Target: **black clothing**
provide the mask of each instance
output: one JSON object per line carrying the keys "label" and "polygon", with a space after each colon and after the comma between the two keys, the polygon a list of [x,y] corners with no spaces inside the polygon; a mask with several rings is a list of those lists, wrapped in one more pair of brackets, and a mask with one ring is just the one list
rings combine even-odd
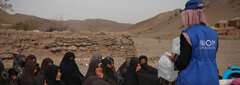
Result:
{"label": "black clothing", "polygon": [[89,77],[84,81],[83,85],[111,85],[97,76],[91,76]]}
{"label": "black clothing", "polygon": [[127,58],[123,64],[119,67],[117,71],[120,76],[124,76],[122,75],[125,74],[127,70],[127,66],[128,67],[131,60],[131,58]]}
{"label": "black clothing", "polygon": [[175,69],[180,70],[185,69],[189,63],[191,59],[192,47],[188,42],[182,33],[180,36],[180,55],[175,55],[175,59],[174,62],[175,60],[174,65],[175,65]]}
{"label": "black clothing", "polygon": [[45,76],[40,74],[41,75],[37,75],[32,78],[31,85],[43,85],[45,80]]}
{"label": "black clothing", "polygon": [[[64,56],[60,64],[61,76],[61,80],[63,80],[63,82],[67,85],[81,85],[82,81],[81,81],[83,77],[83,76],[79,70],[77,65],[74,59],[75,57],[75,55],[71,52],[67,52]],[[71,61],[70,58],[73,57],[73,58]]]}
{"label": "black clothing", "polygon": [[64,85],[61,81],[57,81],[56,78],[58,73],[59,67],[55,65],[52,65],[48,66],[45,72],[45,76],[47,85]]}
{"label": "black clothing", "polygon": [[49,58],[45,58],[42,63],[41,66],[40,74],[43,75],[44,75],[47,67],[49,63],[52,63],[53,65],[53,60]]}
{"label": "black clothing", "polygon": [[133,59],[132,57],[128,67],[127,66],[127,70],[126,73],[123,74],[124,80],[124,85],[139,85],[139,81],[136,74],[136,70],[138,63],[139,65],[139,60],[135,57],[133,57]]}
{"label": "black clothing", "polygon": [[[95,60],[91,62],[88,69],[86,76],[86,80],[88,80],[89,77],[93,76],[97,76],[95,70],[96,72],[96,68],[99,66],[102,66],[102,64],[99,60]],[[113,80],[107,76],[106,75],[106,70],[105,72],[104,67],[102,72],[104,76],[103,79],[103,80],[107,82],[111,85],[117,85],[117,83]]]}
{"label": "black clothing", "polygon": [[143,55],[142,55],[139,57],[139,61],[141,61],[141,59],[145,59],[147,61],[145,62],[147,63],[141,64],[143,70],[147,73],[152,74],[157,76],[158,72],[159,71],[155,68],[149,65],[148,64],[148,60],[147,56]]}
{"label": "black clothing", "polygon": [[2,61],[0,61],[0,74],[4,71],[5,67],[4,69],[4,63],[3,65]]}
{"label": "black clothing", "polygon": [[103,71],[105,71],[107,77],[112,79],[113,80],[119,85],[121,85],[120,79],[119,81],[118,79],[115,75],[115,73],[113,69],[108,67],[107,68],[107,64],[110,64],[111,66],[111,61],[110,61],[107,59],[103,59],[102,62]]}
{"label": "black clothing", "polygon": [[32,80],[32,77],[35,75],[33,74],[35,67],[36,69],[36,62],[28,61],[26,64],[22,74],[20,77],[19,81],[19,85],[30,85]]}

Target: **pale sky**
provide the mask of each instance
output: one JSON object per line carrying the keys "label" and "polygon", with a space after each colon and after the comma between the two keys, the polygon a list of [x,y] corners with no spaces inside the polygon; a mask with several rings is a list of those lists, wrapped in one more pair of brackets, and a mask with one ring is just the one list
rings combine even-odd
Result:
{"label": "pale sky", "polygon": [[184,8],[184,6],[187,1],[188,0],[10,0],[10,3],[12,3],[14,12],[11,12],[11,14],[15,13],[19,13],[24,14],[37,16],[43,18],[49,19],[66,20],[74,20],[95,19],[104,19],[111,20],[122,23],[132,23],[132,24],[145,20],[154,16],[160,13],[173,10],[174,9],[180,8]]}

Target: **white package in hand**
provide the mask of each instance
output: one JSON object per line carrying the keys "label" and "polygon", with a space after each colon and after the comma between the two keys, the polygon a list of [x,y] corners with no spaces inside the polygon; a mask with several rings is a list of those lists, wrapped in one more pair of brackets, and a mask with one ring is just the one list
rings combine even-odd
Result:
{"label": "white package in hand", "polygon": [[174,70],[174,66],[173,62],[168,58],[170,57],[166,57],[171,55],[171,53],[165,52],[164,55],[162,55],[158,62],[158,76],[160,76],[160,77],[165,79],[171,82],[175,80],[176,80],[177,74],[178,76],[178,71],[176,71]]}
{"label": "white package in hand", "polygon": [[172,52],[178,54],[179,56],[180,52],[180,37],[177,37],[173,39],[173,43]]}

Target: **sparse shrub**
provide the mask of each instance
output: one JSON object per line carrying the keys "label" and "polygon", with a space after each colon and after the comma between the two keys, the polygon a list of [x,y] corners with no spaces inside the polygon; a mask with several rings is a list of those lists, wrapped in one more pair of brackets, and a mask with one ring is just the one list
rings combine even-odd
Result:
{"label": "sparse shrub", "polygon": [[18,23],[17,23],[11,27],[11,29],[20,30],[26,30],[24,31],[29,30],[30,30],[29,26],[27,24],[20,22]]}

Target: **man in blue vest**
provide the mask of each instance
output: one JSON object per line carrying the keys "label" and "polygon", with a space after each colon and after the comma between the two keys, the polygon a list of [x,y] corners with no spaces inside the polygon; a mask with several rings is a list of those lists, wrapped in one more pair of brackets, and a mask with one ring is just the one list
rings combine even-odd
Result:
{"label": "man in blue vest", "polygon": [[205,8],[203,3],[202,0],[191,0],[186,3],[185,8],[181,13],[182,19],[183,24],[186,29],[182,30],[182,32],[180,36],[180,54],[178,55],[174,53],[173,54],[173,55],[168,57],[173,61],[174,61],[175,69],[179,70],[178,76],[177,79],[177,85],[219,85],[218,74],[217,66],[216,61],[216,54],[218,47],[218,37],[216,31],[206,26],[208,26],[208,25],[206,21]]}

